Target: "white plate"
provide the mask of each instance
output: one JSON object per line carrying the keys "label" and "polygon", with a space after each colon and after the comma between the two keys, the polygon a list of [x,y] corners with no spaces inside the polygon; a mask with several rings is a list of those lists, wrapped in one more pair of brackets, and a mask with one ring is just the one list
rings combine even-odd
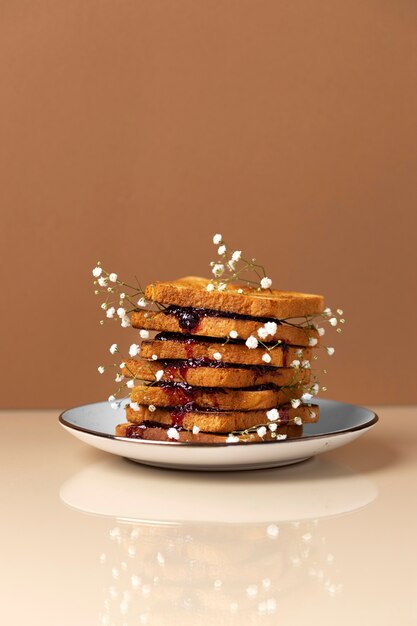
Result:
{"label": "white plate", "polygon": [[94,447],[144,464],[175,469],[210,471],[244,470],[268,468],[300,462],[320,453],[331,450],[351,442],[376,424],[378,417],[372,412],[365,408],[329,400],[316,399],[321,409],[319,423],[304,425],[304,433],[302,438],[260,443],[216,444],[165,442],[118,437],[114,435],[116,425],[125,421],[124,409],[112,410],[108,402],[95,403],[70,409],[60,414],[60,422],[67,431],[82,441]]}

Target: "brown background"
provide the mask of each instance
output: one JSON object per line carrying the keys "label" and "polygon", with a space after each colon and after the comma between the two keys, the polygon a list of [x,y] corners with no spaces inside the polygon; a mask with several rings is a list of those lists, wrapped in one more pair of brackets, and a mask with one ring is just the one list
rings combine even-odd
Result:
{"label": "brown background", "polygon": [[0,3],[0,49],[1,93],[0,128],[1,164],[2,346],[1,405],[5,407],[63,407],[106,397],[114,389],[111,380],[97,375],[96,365],[111,358],[106,349],[113,339],[129,344],[136,338],[133,332],[99,327],[99,305],[92,294],[91,269],[99,258],[109,269],[129,278],[136,274],[145,282],[188,274],[207,274],[213,248],[210,237],[218,230],[234,246],[263,261],[277,288],[325,293],[327,304],[344,308],[348,321],[344,335],[332,336],[337,355],[327,360],[329,397],[360,403],[409,403],[416,400],[416,286],[415,282],[417,94],[417,4],[406,0],[308,1],[86,0],[17,1]]}

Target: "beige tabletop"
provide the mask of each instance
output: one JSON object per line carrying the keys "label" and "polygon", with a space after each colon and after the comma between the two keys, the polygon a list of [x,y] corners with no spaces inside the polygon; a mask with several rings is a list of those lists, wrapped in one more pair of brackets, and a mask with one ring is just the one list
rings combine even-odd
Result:
{"label": "beige tabletop", "polygon": [[316,623],[326,626],[359,624],[410,626],[417,623],[417,410],[411,407],[378,407],[379,423],[367,434],[347,446],[291,467],[260,471],[211,474],[174,471],[146,467],[93,449],[73,438],[59,426],[56,411],[2,411],[1,459],[2,507],[0,542],[2,582],[1,622],[10,625],[182,625],[277,625],[294,626]]}

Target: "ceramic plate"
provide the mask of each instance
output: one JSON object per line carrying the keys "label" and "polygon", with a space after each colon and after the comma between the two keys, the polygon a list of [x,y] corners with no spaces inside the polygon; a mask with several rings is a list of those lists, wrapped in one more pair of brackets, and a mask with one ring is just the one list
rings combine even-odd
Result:
{"label": "ceramic plate", "polygon": [[65,430],[82,441],[96,448],[148,465],[177,469],[209,471],[244,470],[270,468],[299,462],[321,453],[344,445],[354,440],[372,427],[378,420],[376,414],[365,408],[329,400],[315,400],[320,406],[320,419],[318,423],[305,425],[302,438],[260,443],[216,444],[184,443],[173,441],[165,442],[123,438],[114,436],[115,425],[125,421],[124,409],[112,410],[108,402],[95,403],[70,409],[62,413],[59,419]]}

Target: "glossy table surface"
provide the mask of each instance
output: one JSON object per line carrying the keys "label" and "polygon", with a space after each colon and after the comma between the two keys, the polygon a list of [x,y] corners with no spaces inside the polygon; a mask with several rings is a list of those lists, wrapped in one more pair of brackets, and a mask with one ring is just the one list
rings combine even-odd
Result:
{"label": "glossy table surface", "polygon": [[67,434],[57,423],[58,411],[2,411],[1,464],[2,506],[0,544],[2,583],[1,623],[9,625],[185,625],[251,625],[357,624],[410,626],[417,623],[417,409],[412,407],[374,407],[381,420],[372,430],[347,446],[290,467],[259,471],[207,474],[149,468],[89,447]]}

